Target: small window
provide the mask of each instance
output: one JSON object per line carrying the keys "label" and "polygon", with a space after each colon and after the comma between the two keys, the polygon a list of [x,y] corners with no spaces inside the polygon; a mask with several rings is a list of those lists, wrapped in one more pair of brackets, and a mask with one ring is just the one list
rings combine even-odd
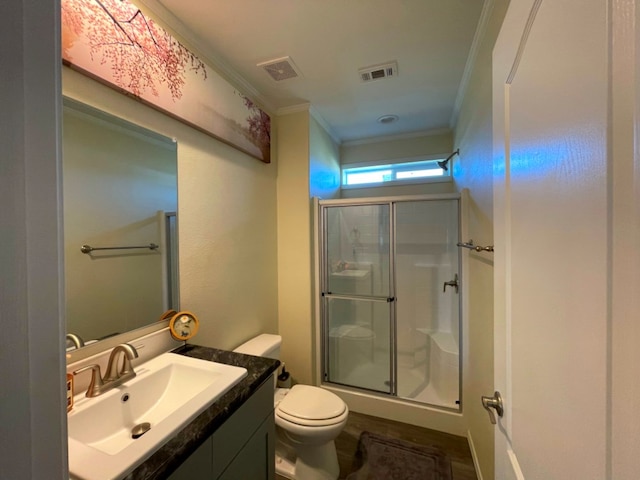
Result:
{"label": "small window", "polygon": [[379,165],[372,165],[342,168],[342,187],[347,188],[370,187],[385,184],[423,183],[443,181],[447,181],[451,179],[450,170],[444,170],[437,163],[445,158],[438,159]]}

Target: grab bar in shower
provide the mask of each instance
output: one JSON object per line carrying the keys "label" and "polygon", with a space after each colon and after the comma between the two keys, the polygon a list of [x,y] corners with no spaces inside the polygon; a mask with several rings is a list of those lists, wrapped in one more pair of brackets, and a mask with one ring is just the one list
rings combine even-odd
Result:
{"label": "grab bar in shower", "polygon": [[458,242],[456,246],[473,250],[477,252],[484,252],[482,251],[490,252],[494,252],[494,246],[492,245],[486,246],[482,246],[474,245],[473,240],[470,239],[469,241],[464,243],[460,242]]}
{"label": "grab bar in shower", "polygon": [[92,251],[105,250],[110,250],[133,249],[144,249],[157,250],[160,246],[154,243],[149,243],[151,244],[140,246],[129,246],[107,247],[92,247],[88,245],[82,245],[81,250],[82,253],[87,254],[91,253]]}

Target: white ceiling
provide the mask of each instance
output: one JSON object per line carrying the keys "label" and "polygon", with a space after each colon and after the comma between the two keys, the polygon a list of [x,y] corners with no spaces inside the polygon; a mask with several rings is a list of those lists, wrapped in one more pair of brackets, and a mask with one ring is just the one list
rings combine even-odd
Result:
{"label": "white ceiling", "polygon": [[[344,141],[449,128],[456,114],[456,99],[464,86],[463,76],[485,0],[161,0],[155,2],[142,1],[174,30],[192,44],[220,70],[272,113],[284,113],[308,104],[337,140]],[[297,78],[276,82],[256,64],[286,56],[290,56],[302,75]],[[357,69],[396,60],[399,68],[397,77],[366,83],[361,82]],[[376,123],[377,117],[389,114],[397,115],[400,120],[391,124]]]}

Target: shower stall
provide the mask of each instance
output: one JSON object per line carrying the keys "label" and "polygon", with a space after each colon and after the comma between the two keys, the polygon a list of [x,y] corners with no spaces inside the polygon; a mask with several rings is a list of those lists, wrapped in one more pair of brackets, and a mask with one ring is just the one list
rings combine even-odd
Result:
{"label": "shower stall", "polygon": [[456,411],[460,410],[461,281],[459,241],[460,219],[460,194],[333,200],[318,201],[320,274],[321,354],[323,382]]}

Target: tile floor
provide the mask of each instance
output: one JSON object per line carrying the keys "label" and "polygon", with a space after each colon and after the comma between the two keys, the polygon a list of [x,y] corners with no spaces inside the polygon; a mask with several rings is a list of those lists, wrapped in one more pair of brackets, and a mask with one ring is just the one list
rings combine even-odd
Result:
{"label": "tile floor", "polygon": [[[420,444],[437,446],[446,452],[450,459],[452,464],[453,480],[477,480],[473,462],[466,438],[411,425],[361,414],[354,412],[350,412],[346,427],[336,440],[336,446],[341,473],[340,479],[344,479],[350,471],[361,431],[368,431]],[[283,477],[276,475],[276,480],[287,480]]]}

